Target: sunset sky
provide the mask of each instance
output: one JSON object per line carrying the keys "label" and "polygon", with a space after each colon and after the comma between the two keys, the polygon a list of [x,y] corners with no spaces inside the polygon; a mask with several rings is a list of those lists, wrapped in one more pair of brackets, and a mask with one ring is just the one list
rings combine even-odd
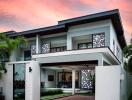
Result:
{"label": "sunset sky", "polygon": [[132,32],[132,0],[0,0],[0,31],[3,32],[12,30],[19,31],[27,30],[37,28],[54,25],[55,24],[57,24],[57,21],[65,19],[70,18],[81,16],[104,11],[109,10],[115,9],[119,9],[120,11],[121,16],[125,33],[125,35],[127,42],[129,42]]}

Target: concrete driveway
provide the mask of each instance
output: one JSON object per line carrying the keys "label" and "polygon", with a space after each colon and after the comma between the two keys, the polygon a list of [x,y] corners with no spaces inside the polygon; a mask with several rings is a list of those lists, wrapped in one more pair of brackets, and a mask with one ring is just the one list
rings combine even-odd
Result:
{"label": "concrete driveway", "polygon": [[93,96],[85,96],[77,95],[73,95],[75,96],[63,97],[65,98],[55,99],[56,100],[95,100],[95,97]]}

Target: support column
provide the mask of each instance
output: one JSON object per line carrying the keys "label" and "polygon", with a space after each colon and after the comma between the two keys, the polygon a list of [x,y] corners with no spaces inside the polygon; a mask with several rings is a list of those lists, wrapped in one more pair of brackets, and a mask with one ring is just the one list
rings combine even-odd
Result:
{"label": "support column", "polygon": [[40,39],[39,35],[36,35],[36,53],[40,53],[41,51],[40,43]]}
{"label": "support column", "polygon": [[76,72],[73,68],[72,73],[72,95],[76,94],[75,93],[75,76]]}

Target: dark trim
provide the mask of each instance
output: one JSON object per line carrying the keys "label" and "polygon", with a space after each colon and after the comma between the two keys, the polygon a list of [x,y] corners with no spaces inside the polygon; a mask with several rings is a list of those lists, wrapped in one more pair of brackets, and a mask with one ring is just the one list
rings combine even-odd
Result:
{"label": "dark trim", "polygon": [[121,63],[120,60],[119,60],[112,50],[111,50],[109,46],[108,48],[110,51],[118,61],[121,65]]}
{"label": "dark trim", "polygon": [[97,60],[93,60],[91,61],[74,61],[68,62],[64,62],[50,63],[43,63],[39,65],[41,66],[50,66],[63,65],[77,65],[90,64],[98,64],[98,61]]}
{"label": "dark trim", "polygon": [[[108,48],[108,46],[104,46],[102,47],[98,47],[90,48],[79,49],[81,50],[93,49],[104,48]],[[71,51],[75,51],[80,50],[78,49],[72,49],[72,50],[60,51],[61,52]],[[38,54],[33,54],[33,55],[46,54],[51,54],[49,53],[36,53]],[[56,52],[51,52],[54,53],[58,53]]]}
{"label": "dark trim", "polygon": [[15,68],[15,64],[13,64],[13,100],[15,99],[14,96],[15,93],[14,88],[14,83],[15,79],[14,76]]}
{"label": "dark trim", "polygon": [[36,36],[37,34],[42,35],[46,35],[55,34],[63,32],[67,32],[69,27],[72,26],[73,26],[89,23],[94,22],[101,21],[109,19],[111,20],[115,30],[117,34],[117,38],[120,44],[122,49],[126,46],[126,43],[124,35],[124,31],[121,20],[120,14],[118,9],[114,9],[116,10],[112,10],[99,13],[88,15],[80,17],[73,18],[65,20],[60,21],[59,20],[58,25],[56,25],[48,27],[40,28],[26,31],[20,32],[14,32],[14,31],[10,33],[11,32],[6,32],[4,33],[10,37],[23,36],[27,37],[27,38]]}

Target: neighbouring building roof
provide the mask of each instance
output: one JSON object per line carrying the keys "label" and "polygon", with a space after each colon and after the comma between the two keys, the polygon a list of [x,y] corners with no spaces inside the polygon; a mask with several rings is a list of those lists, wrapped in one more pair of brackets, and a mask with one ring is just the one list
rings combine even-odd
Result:
{"label": "neighbouring building roof", "polygon": [[100,21],[108,19],[111,19],[112,22],[114,27],[117,34],[117,37],[120,44],[123,49],[126,45],[125,37],[124,36],[124,32],[120,16],[119,11],[118,9],[114,9],[116,10],[112,10],[104,12],[94,14],[78,17],[65,20],[60,21],[59,20],[58,25],[57,25],[41,28],[26,31],[18,32],[11,31],[9,32],[4,32],[10,37],[23,36],[27,37],[31,37],[36,36],[36,34],[42,35],[53,34],[59,33],[62,32],[66,32],[68,31],[68,27],[82,24],[93,22]]}

